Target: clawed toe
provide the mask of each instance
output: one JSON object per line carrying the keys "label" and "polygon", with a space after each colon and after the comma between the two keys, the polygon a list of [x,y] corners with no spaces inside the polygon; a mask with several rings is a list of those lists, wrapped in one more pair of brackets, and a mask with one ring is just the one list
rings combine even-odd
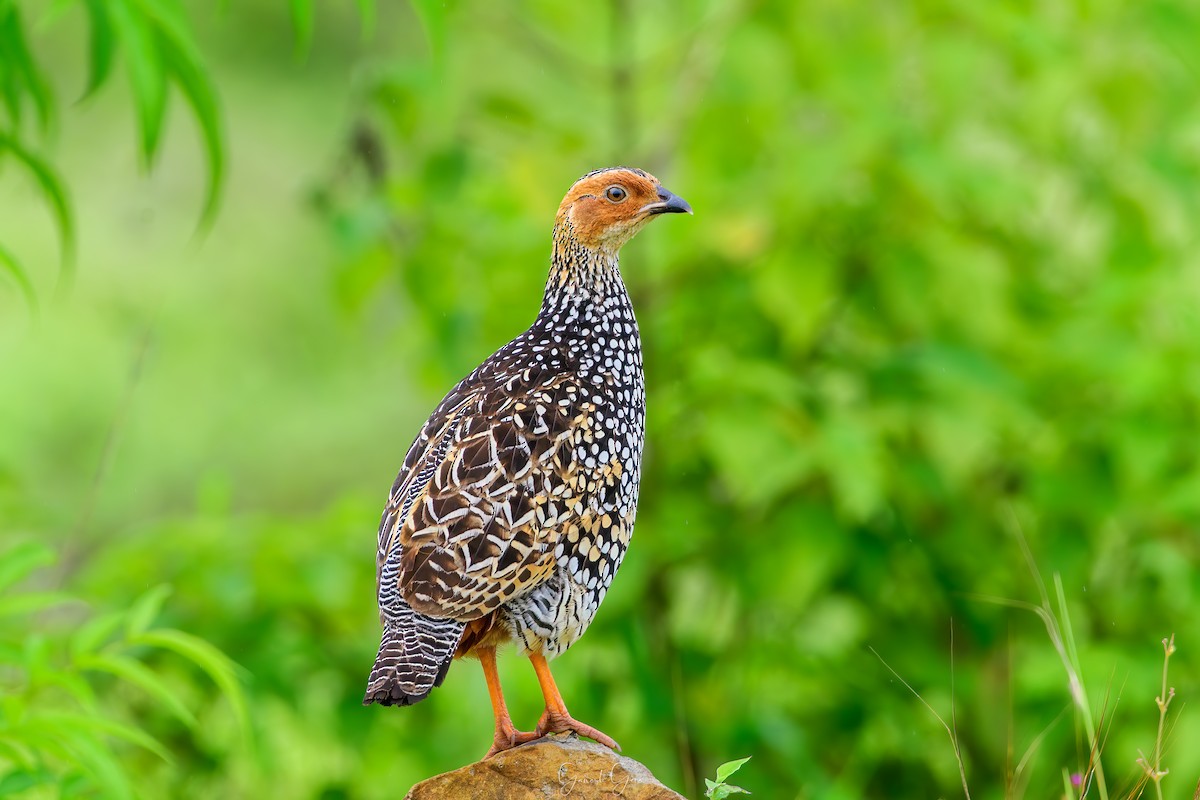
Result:
{"label": "clawed toe", "polygon": [[615,740],[593,727],[580,722],[568,715],[547,713],[542,716],[534,732],[539,738],[549,733],[572,733],[589,738],[609,748],[619,752],[621,748]]}
{"label": "clawed toe", "polygon": [[499,753],[541,738],[542,733],[518,731],[514,727],[507,730],[498,729],[495,734],[492,746],[483,758],[489,758]]}

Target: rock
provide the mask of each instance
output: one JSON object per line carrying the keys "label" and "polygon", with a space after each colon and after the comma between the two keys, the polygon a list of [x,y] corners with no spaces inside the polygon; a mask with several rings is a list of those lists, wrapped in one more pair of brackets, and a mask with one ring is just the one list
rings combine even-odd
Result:
{"label": "rock", "polygon": [[629,800],[683,800],[683,796],[659,783],[645,766],[596,743],[581,740],[570,734],[552,734],[536,741],[501,753],[493,757],[423,781],[412,788],[406,796],[406,800],[463,800],[469,798],[484,800],[537,800],[568,797],[583,800],[598,798]]}

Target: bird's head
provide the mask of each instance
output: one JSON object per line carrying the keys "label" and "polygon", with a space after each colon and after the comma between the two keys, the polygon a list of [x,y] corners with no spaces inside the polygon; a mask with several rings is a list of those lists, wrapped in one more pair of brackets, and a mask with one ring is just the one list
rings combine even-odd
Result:
{"label": "bird's head", "polygon": [[556,219],[556,227],[569,230],[574,239],[588,249],[615,254],[645,223],[656,215],[668,213],[693,213],[688,203],[662,186],[653,175],[635,168],[615,167],[592,172],[579,179],[569,190],[561,204]]}

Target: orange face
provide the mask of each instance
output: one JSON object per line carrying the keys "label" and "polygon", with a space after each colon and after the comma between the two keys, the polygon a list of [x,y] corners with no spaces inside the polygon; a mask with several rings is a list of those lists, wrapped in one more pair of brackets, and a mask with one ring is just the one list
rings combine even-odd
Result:
{"label": "orange face", "polygon": [[682,199],[663,187],[653,175],[634,168],[617,167],[589,173],[574,184],[560,206],[557,219],[559,223],[569,222],[575,238],[586,247],[614,252],[627,241],[652,217],[664,213],[692,213],[690,206]]}

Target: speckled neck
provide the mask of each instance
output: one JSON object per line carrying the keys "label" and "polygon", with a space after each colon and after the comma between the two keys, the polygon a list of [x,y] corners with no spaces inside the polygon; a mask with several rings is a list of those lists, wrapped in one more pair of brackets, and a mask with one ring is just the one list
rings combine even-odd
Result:
{"label": "speckled neck", "polygon": [[554,229],[551,265],[541,308],[541,317],[555,312],[589,303],[598,306],[608,305],[615,296],[627,299],[627,293],[621,277],[617,251],[609,252],[585,247],[575,237],[569,220],[561,220]]}

